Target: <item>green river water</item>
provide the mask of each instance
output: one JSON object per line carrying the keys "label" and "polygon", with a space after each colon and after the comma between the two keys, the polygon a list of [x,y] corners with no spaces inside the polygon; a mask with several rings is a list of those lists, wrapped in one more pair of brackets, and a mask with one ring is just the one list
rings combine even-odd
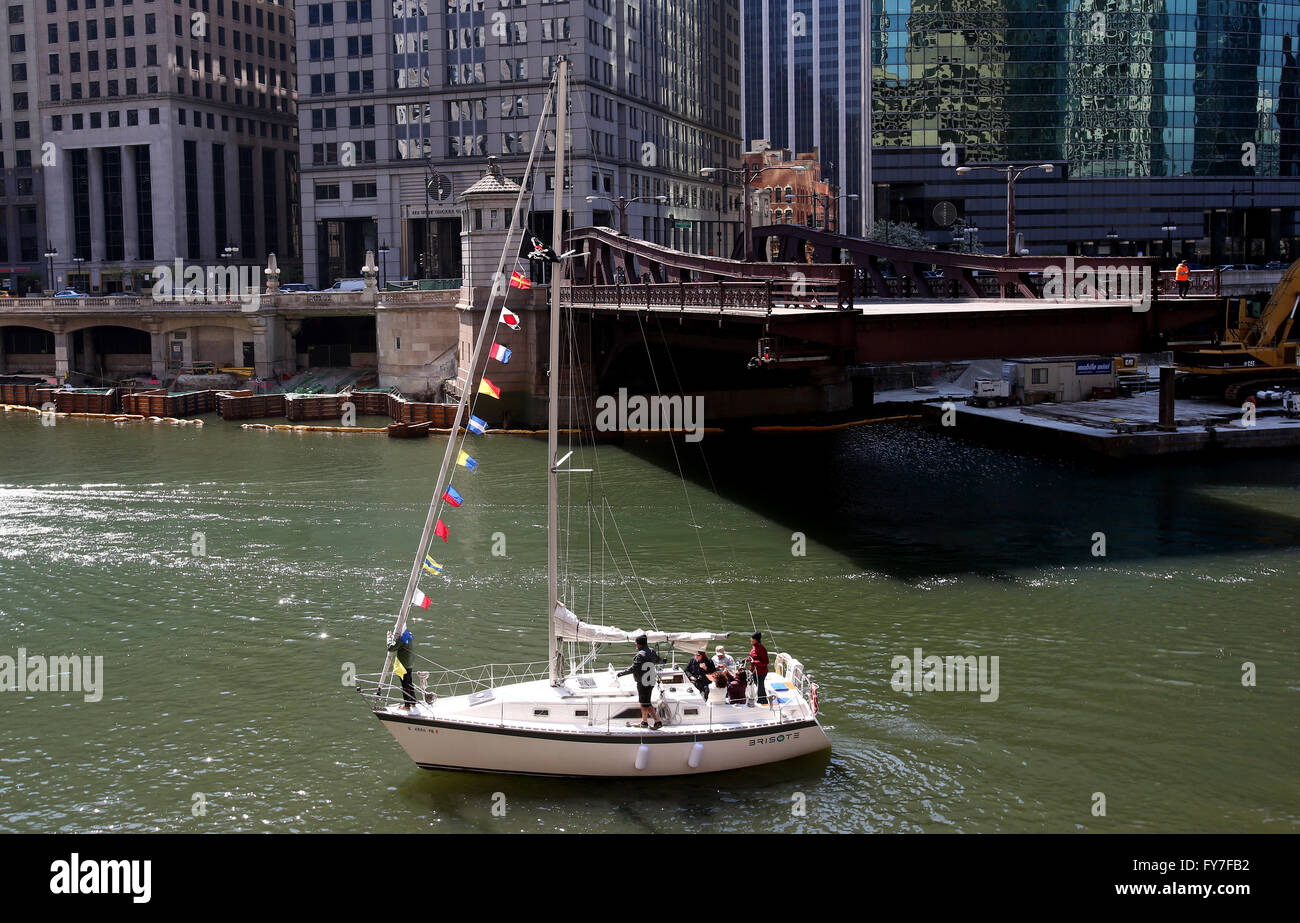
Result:
{"label": "green river water", "polygon": [[[1102,469],[966,444],[915,424],[878,424],[825,436],[705,437],[708,473],[690,445],[685,490],[664,442],[598,449],[605,490],[657,621],[662,627],[734,629],[737,651],[755,623],[800,658],[819,683],[830,754],[738,773],[678,780],[570,781],[419,771],[342,679],[347,664],[377,672],[435,479],[443,441],[253,432],[213,420],[204,429],[62,420],[49,428],[28,415],[0,417],[0,654],[103,656],[102,700],[70,692],[0,691],[0,831],[620,832],[665,831],[1294,831],[1300,823],[1298,776],[1300,456]],[[435,603],[412,623],[419,652],[451,667],[545,658],[544,442],[491,435],[472,442],[481,470],[456,480],[467,505],[451,512],[445,576],[420,583]],[[892,658],[923,653],[999,657],[999,697],[983,703],[978,692],[894,690]],[[644,623],[609,573],[602,619],[631,628]],[[1105,533],[1106,556],[1093,555],[1095,532]],[[491,554],[494,532],[505,537],[506,555]],[[207,556],[193,555],[194,533],[203,533]],[[806,555],[793,554],[795,532],[806,537]]]}

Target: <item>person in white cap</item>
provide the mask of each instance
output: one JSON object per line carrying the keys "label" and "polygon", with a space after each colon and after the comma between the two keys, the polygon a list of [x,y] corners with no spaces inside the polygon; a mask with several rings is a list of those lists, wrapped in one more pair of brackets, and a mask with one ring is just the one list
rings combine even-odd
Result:
{"label": "person in white cap", "polygon": [[729,655],[725,651],[723,645],[719,644],[716,648],[714,662],[717,668],[727,676],[728,681],[734,678],[737,667],[736,661]]}

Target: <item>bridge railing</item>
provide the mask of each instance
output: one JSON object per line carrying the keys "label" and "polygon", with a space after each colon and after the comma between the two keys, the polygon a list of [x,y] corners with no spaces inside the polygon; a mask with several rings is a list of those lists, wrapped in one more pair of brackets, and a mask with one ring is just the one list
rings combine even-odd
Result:
{"label": "bridge railing", "polygon": [[766,317],[776,309],[842,310],[853,307],[843,299],[841,286],[795,280],[769,280],[756,282],[738,282],[734,281],[596,285],[569,285],[563,291],[569,303],[576,306],[618,310],[678,311],[682,313],[749,314]]}
{"label": "bridge railing", "polygon": [[[339,313],[374,310],[377,297],[364,292],[281,292],[277,294],[251,293],[246,296],[205,295],[201,296],[172,295],[168,296],[131,296],[60,298],[41,296],[27,296],[23,298],[0,299],[0,313],[25,314],[131,314],[254,313],[261,310],[316,310],[333,309]],[[460,289],[430,289],[395,292],[379,292],[377,302],[390,307],[450,305],[459,301]]]}
{"label": "bridge railing", "polygon": [[[1188,295],[1205,295],[1216,296],[1220,294],[1222,270],[1217,269],[1210,270],[1195,270],[1189,271],[1189,286]],[[1178,295],[1178,289],[1176,277],[1176,271],[1161,271],[1158,276],[1157,293],[1163,295]]]}

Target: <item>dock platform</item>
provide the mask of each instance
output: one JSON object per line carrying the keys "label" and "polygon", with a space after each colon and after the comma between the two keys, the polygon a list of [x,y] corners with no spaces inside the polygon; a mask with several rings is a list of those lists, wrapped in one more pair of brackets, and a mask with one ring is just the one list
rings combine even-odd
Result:
{"label": "dock platform", "polygon": [[945,428],[957,435],[983,439],[996,444],[1012,444],[1119,459],[1193,454],[1207,452],[1300,449],[1300,418],[1287,417],[1277,405],[1260,405],[1252,426],[1241,410],[1207,400],[1178,400],[1175,404],[1175,429],[1162,431],[1159,426],[1159,394],[1151,392],[1129,398],[988,408],[976,407],[950,398],[931,400],[922,405],[923,417],[941,424],[949,400],[955,413],[952,426]]}

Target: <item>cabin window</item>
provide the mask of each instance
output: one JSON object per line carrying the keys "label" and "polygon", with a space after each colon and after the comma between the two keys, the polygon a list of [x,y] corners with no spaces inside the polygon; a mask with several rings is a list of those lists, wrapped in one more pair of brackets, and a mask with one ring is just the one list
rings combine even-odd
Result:
{"label": "cabin window", "polygon": [[549,709],[541,708],[536,708],[532,711],[535,717],[549,717]]}
{"label": "cabin window", "polygon": [[689,708],[684,710],[684,714],[687,716],[695,716],[699,714],[698,708]]}
{"label": "cabin window", "polygon": [[1039,367],[1031,369],[1031,384],[1046,384],[1048,381],[1048,369]]}
{"label": "cabin window", "polygon": [[584,710],[575,710],[575,717],[587,717],[589,713],[588,714],[588,710],[582,709]]}

